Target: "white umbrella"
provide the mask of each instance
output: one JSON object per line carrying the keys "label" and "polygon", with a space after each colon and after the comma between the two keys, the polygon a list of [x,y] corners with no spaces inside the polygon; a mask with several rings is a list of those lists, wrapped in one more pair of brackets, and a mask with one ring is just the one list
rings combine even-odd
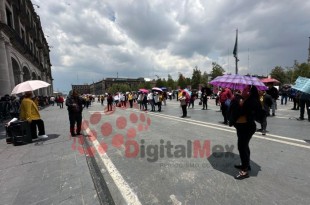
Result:
{"label": "white umbrella", "polygon": [[29,91],[33,91],[38,89],[50,86],[50,84],[46,82],[39,80],[30,80],[21,83],[15,86],[11,94],[16,94],[25,92]]}
{"label": "white umbrella", "polygon": [[153,91],[157,91],[162,92],[163,90],[162,89],[157,87],[153,87],[152,89]]}

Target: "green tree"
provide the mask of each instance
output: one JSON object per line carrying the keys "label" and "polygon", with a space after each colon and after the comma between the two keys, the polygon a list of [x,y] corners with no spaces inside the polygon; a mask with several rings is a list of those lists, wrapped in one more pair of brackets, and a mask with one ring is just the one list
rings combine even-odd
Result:
{"label": "green tree", "polygon": [[285,71],[281,66],[276,66],[273,70],[272,68],[271,74],[270,72],[271,77],[276,79],[282,83],[282,84],[289,83],[288,81],[289,81]]}
{"label": "green tree", "polygon": [[182,73],[179,73],[179,77],[177,81],[177,85],[180,86],[181,90],[182,89],[186,88],[187,84],[186,85],[186,80]]}
{"label": "green tree", "polygon": [[295,81],[299,76],[304,77],[310,78],[310,65],[307,63],[297,64],[299,63],[295,62],[294,69],[293,80]]}
{"label": "green tree", "polygon": [[195,68],[194,67],[192,76],[191,85],[192,89],[198,89],[200,82],[201,84],[202,75],[201,77],[201,72],[198,68],[196,65]]}
{"label": "green tree", "polygon": [[108,88],[108,93],[124,92],[131,91],[131,89],[129,85],[125,84],[116,84],[112,85],[112,86]]}
{"label": "green tree", "polygon": [[167,87],[167,81],[164,77],[162,81],[163,82],[163,86],[161,87]]}
{"label": "green tree", "polygon": [[218,76],[222,76],[224,74],[225,70],[219,65],[215,62],[212,62],[212,70],[210,74],[211,74],[211,80],[212,80]]}
{"label": "green tree", "polygon": [[146,82],[142,83],[138,83],[140,84],[137,86],[138,87],[132,90],[138,90],[142,88],[147,89],[151,89],[151,87],[152,87],[150,82]]}
{"label": "green tree", "polygon": [[171,89],[175,89],[175,83],[170,74],[168,74],[167,87]]}
{"label": "green tree", "polygon": [[205,70],[201,77],[201,82],[199,83],[206,85],[208,84],[208,75],[206,71]]}
{"label": "green tree", "polygon": [[158,78],[156,81],[156,87],[160,87],[158,88],[163,87],[166,86],[163,84],[165,84],[161,78]]}
{"label": "green tree", "polygon": [[191,85],[191,78],[185,78],[186,86],[185,88],[188,88],[186,87]]}
{"label": "green tree", "polygon": [[294,79],[294,69],[292,68],[287,68],[285,72],[286,72],[286,76],[288,81],[288,83],[292,84],[295,80]]}

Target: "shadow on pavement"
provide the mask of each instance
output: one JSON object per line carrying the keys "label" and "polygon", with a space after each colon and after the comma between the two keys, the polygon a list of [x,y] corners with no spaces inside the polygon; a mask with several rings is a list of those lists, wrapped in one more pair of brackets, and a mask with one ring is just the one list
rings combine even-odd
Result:
{"label": "shadow on pavement", "polygon": [[[214,152],[208,159],[211,165],[214,169],[229,175],[231,176],[235,176],[238,171],[234,166],[236,164],[240,164],[240,159],[239,155],[235,154],[231,152]],[[250,176],[257,176],[259,171],[261,171],[261,167],[257,164],[251,160],[250,163],[251,167],[251,171],[249,172]]]}
{"label": "shadow on pavement", "polygon": [[41,145],[45,142],[50,140],[58,138],[60,135],[58,134],[47,134],[48,138],[44,139],[38,139],[34,141],[33,142],[35,146]]}
{"label": "shadow on pavement", "polygon": [[5,123],[0,123],[0,140],[3,139],[7,138],[6,137],[6,132]]}

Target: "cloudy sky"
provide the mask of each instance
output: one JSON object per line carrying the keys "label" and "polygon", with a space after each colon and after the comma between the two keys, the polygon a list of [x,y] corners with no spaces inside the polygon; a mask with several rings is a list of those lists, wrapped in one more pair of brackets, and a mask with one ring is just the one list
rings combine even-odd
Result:
{"label": "cloudy sky", "polygon": [[276,66],[291,67],[296,59],[300,63],[307,62],[310,31],[310,1],[296,0],[153,0],[31,0],[40,7],[35,9],[40,17],[42,26],[51,50],[52,73],[54,80],[54,90],[68,92],[73,84],[80,84],[96,82],[107,77],[125,77],[131,78],[144,77],[156,79],[156,75],[167,79],[168,73],[176,80],[179,72],[190,78],[195,65],[203,72],[211,72],[211,62],[216,62],[224,68],[227,73],[234,73],[235,62],[232,54],[236,36],[236,31],[238,27],[238,42],[239,74],[255,74],[266,75]]}

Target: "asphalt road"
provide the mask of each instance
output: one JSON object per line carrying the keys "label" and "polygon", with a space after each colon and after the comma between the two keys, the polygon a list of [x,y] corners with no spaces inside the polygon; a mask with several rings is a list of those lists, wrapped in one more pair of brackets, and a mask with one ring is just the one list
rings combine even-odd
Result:
{"label": "asphalt road", "polygon": [[188,109],[189,118],[180,118],[181,110],[178,101],[167,101],[167,105],[162,107],[162,112],[144,112],[134,108],[117,108],[115,112],[110,113],[104,112],[105,107],[96,102],[88,109],[84,110],[83,115],[85,132],[88,136],[86,145],[83,141],[77,140],[74,148],[77,152],[81,144],[89,148],[87,155],[94,158],[116,204],[202,204],[309,204],[310,198],[310,165],[308,161],[310,157],[310,121],[296,121],[299,116],[299,111],[293,111],[291,102],[286,105],[278,105],[276,116],[268,118],[267,135],[263,136],[257,131],[250,143],[252,171],[249,178],[238,182],[233,176],[238,174],[233,165],[240,162],[237,146],[237,139],[235,129],[220,123],[223,119],[219,107],[214,104],[214,100],[209,101],[209,110],[202,110],[196,101],[195,109]]}

